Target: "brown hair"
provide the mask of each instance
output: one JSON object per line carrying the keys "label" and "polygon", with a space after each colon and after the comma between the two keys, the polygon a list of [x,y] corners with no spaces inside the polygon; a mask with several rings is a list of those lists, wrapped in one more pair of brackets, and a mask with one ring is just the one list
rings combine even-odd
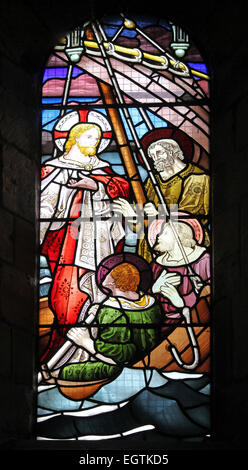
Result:
{"label": "brown hair", "polygon": [[127,291],[137,291],[140,280],[140,275],[138,270],[136,267],[129,263],[121,263],[121,264],[115,267],[111,272],[111,277],[115,280],[115,284],[117,288],[124,292]]}

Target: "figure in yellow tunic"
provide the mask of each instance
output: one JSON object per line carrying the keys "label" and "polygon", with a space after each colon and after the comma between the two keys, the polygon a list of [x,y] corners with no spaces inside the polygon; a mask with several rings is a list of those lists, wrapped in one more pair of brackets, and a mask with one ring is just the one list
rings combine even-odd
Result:
{"label": "figure in yellow tunic", "polygon": [[[183,153],[178,143],[172,139],[160,139],[150,144],[148,148],[148,154],[153,163],[157,183],[164,197],[165,202],[168,209],[173,211],[173,206],[177,205],[179,210],[201,218],[201,222],[205,228],[203,246],[209,246],[209,237],[207,229],[207,217],[209,213],[209,176],[203,169],[192,163],[185,163]],[[149,217],[156,217],[159,213],[159,206],[160,202],[154,186],[149,176],[145,183],[145,191],[149,202],[144,205],[144,212]],[[133,217],[133,221],[135,222],[137,215],[133,207],[124,198],[118,198],[114,204],[114,210],[120,213],[126,217]],[[144,231],[139,236],[138,254],[151,263],[152,257],[148,245]],[[134,228],[137,233],[139,226],[138,223]]]}

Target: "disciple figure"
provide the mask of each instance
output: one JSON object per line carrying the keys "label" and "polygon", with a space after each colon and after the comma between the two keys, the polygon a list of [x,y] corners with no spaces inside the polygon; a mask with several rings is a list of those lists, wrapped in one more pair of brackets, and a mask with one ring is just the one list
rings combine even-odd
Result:
{"label": "disciple figure", "polygon": [[146,262],[137,256],[128,254],[109,257],[99,268],[98,277],[102,285],[102,289],[110,294],[98,306],[96,313],[92,317],[92,324],[94,328],[89,326],[75,327],[69,330],[67,335],[69,339],[89,354],[90,359],[83,362],[68,364],[61,369],[59,378],[63,380],[90,381],[107,378],[113,378],[120,373],[125,366],[129,366],[141,359],[161,341],[161,324],[163,316],[162,311],[154,296],[143,292],[144,286],[147,290],[151,280],[151,271]]}
{"label": "disciple figure", "polygon": [[[204,238],[203,245],[209,246],[209,237],[207,229],[207,218],[209,211],[209,177],[203,169],[192,163],[186,161],[185,156],[178,142],[171,138],[161,138],[150,143],[147,147],[147,154],[153,164],[157,186],[159,187],[169,213],[170,206],[177,206],[179,210],[194,215],[200,216],[204,229]],[[152,256],[150,252],[145,231],[139,228],[139,223],[136,224],[137,213],[128,201],[122,198],[115,199],[114,207],[115,211],[121,213],[126,217],[132,218],[132,227],[138,234],[138,254],[151,262]],[[157,217],[159,214],[159,205],[161,204],[150,176],[148,175],[145,185],[145,191],[148,201],[144,206],[144,213],[149,217]]]}
{"label": "disciple figure", "polygon": [[120,221],[112,221],[111,201],[118,196],[127,197],[129,190],[129,183],[123,178],[115,175],[108,164],[100,159],[97,153],[102,137],[104,129],[98,124],[85,122],[74,125],[71,129],[64,147],[65,151],[60,157],[48,160],[42,170],[40,215],[41,219],[40,230],[41,253],[47,257],[52,274],[52,282],[49,295],[49,305],[55,316],[54,326],[60,327],[53,330],[49,346],[41,362],[48,360],[64,341],[65,326],[82,320],[91,304],[102,300],[103,295],[96,284],[95,275],[97,266],[105,257],[122,250],[125,232]]}
{"label": "disciple figure", "polygon": [[[152,292],[156,295],[160,302],[165,315],[164,321],[165,325],[164,332],[168,331],[180,321],[182,317],[181,312],[183,308],[192,309],[196,304],[203,287],[210,285],[210,256],[205,247],[198,244],[196,240],[201,241],[203,236],[200,224],[196,219],[183,219],[178,218],[177,222],[172,221],[174,229],[176,231],[181,247],[178,243],[170,222],[163,222],[163,220],[157,220],[153,221],[149,229],[149,241],[154,253],[154,258],[151,264],[153,275],[153,283]],[[192,275],[188,272],[190,268],[198,284],[193,283]],[[176,278],[172,277],[175,274],[180,277],[180,281]],[[196,284],[199,289],[195,289]]]}

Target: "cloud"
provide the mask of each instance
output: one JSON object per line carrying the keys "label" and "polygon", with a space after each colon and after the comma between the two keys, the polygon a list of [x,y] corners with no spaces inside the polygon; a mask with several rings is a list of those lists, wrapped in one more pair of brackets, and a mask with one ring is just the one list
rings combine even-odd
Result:
{"label": "cloud", "polygon": [[[87,74],[83,74],[71,80],[71,84],[70,89],[69,96],[80,97],[88,96],[89,97],[99,97],[99,90],[95,79]],[[43,89],[43,97],[59,97],[63,95],[65,83],[65,79],[52,79],[45,82]]]}

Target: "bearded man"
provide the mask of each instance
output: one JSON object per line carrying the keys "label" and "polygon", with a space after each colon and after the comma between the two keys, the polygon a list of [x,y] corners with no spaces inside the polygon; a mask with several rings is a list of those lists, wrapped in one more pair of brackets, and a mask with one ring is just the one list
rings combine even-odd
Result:
{"label": "bearded man", "polygon": [[49,305],[55,316],[55,326],[59,327],[53,331],[48,349],[43,357],[42,362],[48,360],[64,341],[66,330],[65,326],[83,320],[90,305],[102,301],[103,295],[96,285],[95,272],[98,265],[105,257],[122,250],[125,232],[120,221],[113,222],[110,205],[113,199],[119,196],[128,197],[129,185],[125,179],[114,175],[109,165],[103,161],[96,155],[102,136],[102,130],[98,124],[82,123],[73,126],[64,147],[65,153],[59,157],[48,161],[42,169],[40,216],[41,217],[40,232],[41,253],[47,257],[52,274],[52,281],[49,296]]}
{"label": "bearded man", "polygon": [[[152,160],[156,173],[156,178],[164,196],[168,206],[178,204],[180,209],[191,214],[207,215],[209,210],[209,177],[205,171],[194,164],[185,162],[183,153],[178,143],[172,139],[161,139],[151,144],[148,148],[148,155]],[[149,178],[146,182],[146,190],[149,200],[153,200],[153,204],[157,207],[159,202],[153,188],[151,188],[151,182]],[[147,205],[145,211],[151,215],[156,215],[156,210],[149,210]]]}
{"label": "bearded man", "polygon": [[[153,164],[158,187],[163,195],[168,211],[172,206],[177,206],[179,210],[195,216],[200,216],[201,222],[205,227],[203,244],[207,247],[210,245],[208,232],[206,226],[208,221],[207,217],[209,213],[209,177],[206,172],[195,164],[186,162],[184,155],[179,145],[174,139],[162,138],[151,143],[148,147],[147,152]],[[144,213],[149,217],[157,217],[159,213],[159,208],[160,202],[150,177],[149,175],[145,183],[145,192],[149,202],[144,205]],[[137,215],[131,205],[126,201],[121,198],[115,201],[114,206],[115,212],[120,212],[126,217],[130,217],[134,222]],[[138,254],[150,262],[152,261],[152,256],[150,252],[145,233],[139,232]],[[134,230],[138,233],[139,229],[138,223],[137,226],[133,225]]]}

